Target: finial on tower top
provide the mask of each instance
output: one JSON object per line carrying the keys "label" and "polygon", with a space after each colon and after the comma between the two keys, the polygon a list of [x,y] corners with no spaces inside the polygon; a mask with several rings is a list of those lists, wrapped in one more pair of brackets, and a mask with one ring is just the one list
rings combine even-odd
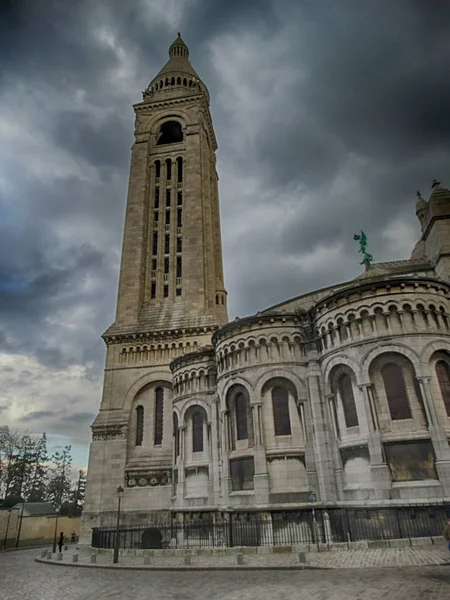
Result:
{"label": "finial on tower top", "polygon": [[432,186],[430,187],[434,188],[440,185],[442,183],[439,180],[435,179],[433,179]]}
{"label": "finial on tower top", "polygon": [[189,50],[186,44],[181,37],[180,31],[178,32],[178,36],[176,40],[172,43],[169,49],[169,55],[171,58],[178,57],[182,57],[189,58]]}

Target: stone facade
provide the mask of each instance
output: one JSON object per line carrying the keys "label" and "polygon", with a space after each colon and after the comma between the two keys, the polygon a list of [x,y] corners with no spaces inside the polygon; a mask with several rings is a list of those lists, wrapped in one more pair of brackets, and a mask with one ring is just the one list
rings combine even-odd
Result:
{"label": "stone facade", "polygon": [[188,61],[188,49],[179,36],[169,50],[170,60],[145,90],[143,102],[135,106],[136,119],[116,319],[104,336],[108,348],[101,410],[93,424],[82,537],[88,544],[91,526],[113,525],[117,503],[115,492],[118,485],[124,486],[123,517],[125,524],[179,520],[185,513],[290,510],[313,501],[327,505],[344,505],[450,501],[450,192],[434,181],[429,202],[419,195],[416,208],[423,232],[409,260],[376,264],[351,281],[289,300],[250,317],[227,323],[226,296],[223,280],[214,133],[209,110],[209,92]]}

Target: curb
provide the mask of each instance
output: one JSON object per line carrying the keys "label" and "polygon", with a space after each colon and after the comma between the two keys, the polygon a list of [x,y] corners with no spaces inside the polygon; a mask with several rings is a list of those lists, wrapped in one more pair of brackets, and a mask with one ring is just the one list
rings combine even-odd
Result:
{"label": "curb", "polygon": [[45,559],[35,558],[35,562],[45,564],[63,567],[88,568],[96,569],[144,571],[157,572],[155,571],[166,572],[173,572],[177,571],[182,572],[189,572],[194,571],[198,572],[205,571],[234,571],[238,570],[243,571],[293,571],[316,570],[336,570],[333,568],[304,565],[271,567],[269,566],[260,567],[256,566],[236,565],[228,567],[197,567],[193,566],[165,567],[139,566],[121,566],[73,563],[64,563],[60,561],[56,561]]}

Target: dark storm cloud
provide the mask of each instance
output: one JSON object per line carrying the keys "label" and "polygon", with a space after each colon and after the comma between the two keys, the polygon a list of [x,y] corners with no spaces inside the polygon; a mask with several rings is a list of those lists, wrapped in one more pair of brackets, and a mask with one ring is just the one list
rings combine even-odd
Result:
{"label": "dark storm cloud", "polygon": [[[229,294],[230,318],[260,310],[283,299],[356,276],[361,267],[352,235],[362,227],[369,236],[369,247],[379,261],[407,257],[419,229],[413,212],[417,187],[426,195],[434,176],[450,185],[448,154],[450,77],[450,3],[444,1],[380,0],[376,2],[273,0],[145,0],[13,1],[3,2],[0,23],[0,202],[0,352],[15,359],[13,371],[6,361],[2,371],[6,378],[20,372],[21,357],[31,357],[44,367],[41,374],[34,364],[25,364],[16,386],[8,379],[8,385],[23,398],[30,381],[52,378],[70,368],[84,367],[84,380],[75,384],[71,373],[54,394],[37,398],[32,412],[22,406],[22,419],[74,436],[92,420],[91,407],[98,407],[104,347],[98,335],[113,321],[133,126],[132,103],[139,102],[144,88],[167,60],[167,49],[179,30],[188,44],[192,63],[210,89],[212,113],[217,136],[226,283]],[[66,411],[59,407],[66,397],[72,399]]]}

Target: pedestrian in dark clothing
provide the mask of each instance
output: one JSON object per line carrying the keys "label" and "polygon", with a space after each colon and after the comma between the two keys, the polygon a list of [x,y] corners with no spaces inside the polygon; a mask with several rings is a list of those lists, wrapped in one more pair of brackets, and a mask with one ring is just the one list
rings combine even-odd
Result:
{"label": "pedestrian in dark clothing", "polygon": [[444,539],[447,541],[449,552],[450,550],[450,519],[449,517],[447,524],[444,529],[443,531],[443,535]]}
{"label": "pedestrian in dark clothing", "polygon": [[61,531],[58,542],[59,550],[60,554],[62,552],[62,548],[64,544],[64,533],[62,532]]}

